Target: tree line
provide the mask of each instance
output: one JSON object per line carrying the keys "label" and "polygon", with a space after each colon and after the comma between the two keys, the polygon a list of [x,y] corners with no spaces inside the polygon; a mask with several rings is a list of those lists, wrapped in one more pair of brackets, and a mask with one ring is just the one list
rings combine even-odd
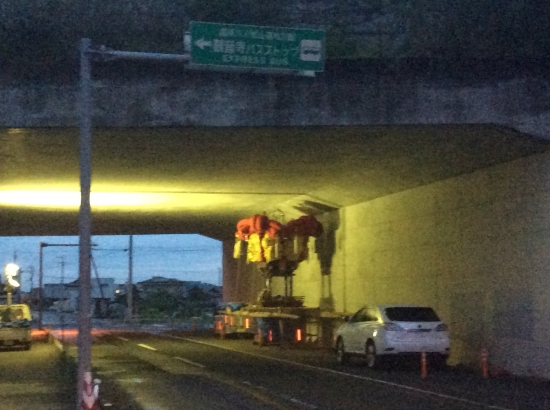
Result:
{"label": "tree line", "polygon": [[281,0],[274,2],[261,2],[254,0],[1,0],[0,7],[0,75],[24,79],[43,78],[61,72],[74,72],[78,62],[78,40],[83,37],[90,37],[95,44],[104,44],[116,49],[154,52],[181,53],[183,49],[183,33],[191,21],[198,21],[290,27],[323,27],[327,31],[326,59],[383,59],[420,58],[465,59],[539,58],[549,56],[550,49],[550,9],[544,0]]}

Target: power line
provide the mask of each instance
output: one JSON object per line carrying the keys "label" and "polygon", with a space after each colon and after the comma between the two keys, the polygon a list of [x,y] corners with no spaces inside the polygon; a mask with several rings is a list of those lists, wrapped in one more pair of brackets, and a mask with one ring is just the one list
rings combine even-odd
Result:
{"label": "power line", "polygon": [[177,247],[169,246],[171,247],[165,246],[137,246],[133,247],[141,251],[155,251],[178,252],[201,252],[206,251],[221,250],[221,246],[219,247],[209,246],[211,247],[201,247],[185,248]]}

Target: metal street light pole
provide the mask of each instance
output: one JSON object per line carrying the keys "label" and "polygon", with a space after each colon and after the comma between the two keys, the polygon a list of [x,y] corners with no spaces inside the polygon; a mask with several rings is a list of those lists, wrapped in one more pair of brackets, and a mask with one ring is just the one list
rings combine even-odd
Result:
{"label": "metal street light pole", "polygon": [[91,39],[82,39],[80,45],[80,169],[80,180],[81,198],[79,214],[79,294],[78,337],[77,341],[78,355],[78,382],[77,409],[81,409],[85,405],[83,401],[87,394],[85,383],[89,384],[91,376],[91,319],[90,315],[91,297],[91,266],[90,262],[91,246],[91,212],[90,199],[91,177],[91,122],[92,99],[91,92],[91,65],[89,53],[91,46]]}
{"label": "metal street light pole", "polygon": [[92,111],[91,59],[94,54],[102,59],[109,58],[122,58],[138,60],[156,60],[189,61],[189,55],[182,55],[155,53],[127,52],[123,51],[109,50],[104,47],[97,51],[92,50],[90,39],[82,38],[80,44],[80,181],[81,199],[79,215],[79,290],[80,296],[78,325],[79,330],[77,343],[78,351],[78,386],[77,409],[82,409],[81,405],[90,407],[94,405],[94,399],[88,394],[87,389],[91,384],[91,320],[90,316],[91,298],[91,227],[92,219],[90,203],[90,195],[92,168],[91,163],[92,137],[91,127],[92,123]]}

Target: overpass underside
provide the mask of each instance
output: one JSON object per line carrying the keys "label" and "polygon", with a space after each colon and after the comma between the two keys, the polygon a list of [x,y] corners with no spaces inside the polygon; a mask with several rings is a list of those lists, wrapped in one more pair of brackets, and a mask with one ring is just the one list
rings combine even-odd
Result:
{"label": "overpass underside", "polygon": [[[101,128],[93,130],[92,177],[93,234],[199,233],[219,239],[232,238],[236,221],[255,213],[283,213],[287,220],[305,213],[318,214],[371,200],[454,177],[545,150],[548,142],[531,138],[504,127],[489,125],[436,125],[432,126],[346,126],[256,127]],[[0,224],[3,235],[77,235],[79,176],[79,130],[75,128],[0,128]]]}
{"label": "overpass underside", "polygon": [[[265,281],[256,266],[232,258],[236,222],[259,212],[282,222],[312,213],[323,223],[324,235],[309,242],[309,259],[301,263],[294,278],[294,295],[303,296],[307,306],[352,312],[366,303],[412,303],[433,305],[449,325],[453,340],[453,362],[476,363],[480,348],[489,347],[494,365],[514,372],[549,376],[550,352],[545,342],[550,339],[550,318],[543,313],[550,309],[550,282],[549,187],[550,163],[549,143],[498,125],[427,125],[419,126],[204,127],[154,128],[100,128],[93,131],[92,191],[93,235],[198,233],[224,241],[224,299],[253,302]],[[5,129],[0,129],[0,234],[4,236],[74,235],[78,233],[79,169],[78,158],[79,131],[74,128]],[[283,284],[275,279],[274,290],[282,294]]]}

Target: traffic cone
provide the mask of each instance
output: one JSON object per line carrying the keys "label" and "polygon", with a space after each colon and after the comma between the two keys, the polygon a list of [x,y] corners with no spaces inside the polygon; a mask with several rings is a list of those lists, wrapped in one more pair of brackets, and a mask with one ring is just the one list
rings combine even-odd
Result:
{"label": "traffic cone", "polygon": [[482,377],[484,378],[488,378],[488,352],[486,348],[483,348],[481,351],[481,369]]}
{"label": "traffic cone", "polygon": [[425,350],[422,350],[421,357],[421,376],[423,379],[427,377],[427,363],[426,354]]}

